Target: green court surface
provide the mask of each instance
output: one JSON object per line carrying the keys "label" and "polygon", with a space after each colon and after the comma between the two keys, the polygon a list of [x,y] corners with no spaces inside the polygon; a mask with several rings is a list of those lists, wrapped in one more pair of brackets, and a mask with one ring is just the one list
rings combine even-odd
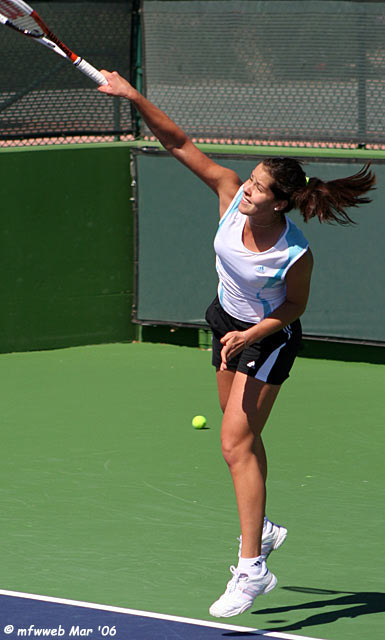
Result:
{"label": "green court surface", "polygon": [[[209,620],[208,607],[225,588],[230,575],[227,568],[237,560],[237,513],[229,473],[221,456],[219,439],[221,418],[209,352],[185,347],[137,343],[74,348],[42,352],[0,355],[2,459],[1,472],[1,589],[12,590]],[[385,365],[325,360],[300,357],[281,392],[264,435],[269,458],[268,515],[290,529],[286,544],[270,557],[269,566],[278,575],[278,588],[256,601],[251,611],[225,622],[301,636],[334,640],[383,639],[385,600],[383,581],[383,478]],[[195,414],[204,414],[209,422],[205,430],[193,430],[191,420]]]}

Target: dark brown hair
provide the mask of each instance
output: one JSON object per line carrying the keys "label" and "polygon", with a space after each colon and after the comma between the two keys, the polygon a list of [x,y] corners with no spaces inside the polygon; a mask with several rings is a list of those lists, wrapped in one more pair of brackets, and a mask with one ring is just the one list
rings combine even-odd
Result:
{"label": "dark brown hair", "polygon": [[270,174],[274,181],[270,188],[277,200],[287,200],[288,204],[281,213],[287,213],[293,208],[298,209],[307,223],[310,218],[317,216],[320,222],[337,223],[342,225],[355,224],[346,211],[347,208],[354,207],[371,202],[370,198],[361,196],[373,188],[376,180],[374,173],[370,169],[370,162],[361,168],[358,172],[350,176],[329,181],[324,181],[316,177],[307,178],[305,173],[301,166],[302,162],[293,158],[273,157],[262,160],[263,166]]}

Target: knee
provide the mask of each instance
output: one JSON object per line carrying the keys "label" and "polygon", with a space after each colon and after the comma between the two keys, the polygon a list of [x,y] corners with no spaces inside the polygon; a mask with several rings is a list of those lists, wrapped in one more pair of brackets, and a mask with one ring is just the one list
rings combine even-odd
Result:
{"label": "knee", "polygon": [[230,441],[222,439],[221,446],[222,454],[225,461],[229,467],[231,467],[236,463],[237,459],[237,454],[236,449],[232,444]]}
{"label": "knee", "polygon": [[237,464],[242,462],[250,455],[252,455],[252,447],[253,437],[240,437],[236,435],[223,433],[221,439],[222,454],[228,466],[232,467]]}

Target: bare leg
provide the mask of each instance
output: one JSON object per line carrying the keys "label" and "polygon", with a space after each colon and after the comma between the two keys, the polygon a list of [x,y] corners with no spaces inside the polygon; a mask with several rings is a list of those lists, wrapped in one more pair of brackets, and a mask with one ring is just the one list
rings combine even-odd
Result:
{"label": "bare leg", "polygon": [[227,378],[221,377],[220,382],[221,389],[220,396],[221,406],[225,406],[222,427],[222,451],[231,473],[236,496],[241,527],[242,537],[242,557],[256,557],[260,555],[261,549],[261,541],[265,508],[265,489],[266,459],[262,442],[260,436],[280,388],[280,385],[272,385],[251,378],[240,372],[219,372],[218,377],[223,373],[228,373]]}
{"label": "bare leg", "polygon": [[235,374],[235,371],[228,370],[220,371],[218,368],[216,371],[219,402],[223,413],[224,413],[226,408],[231,389]]}
{"label": "bare leg", "polygon": [[258,459],[259,467],[263,477],[266,485],[267,473],[267,461],[266,454],[263,442],[261,436],[256,436],[255,438],[253,451]]}
{"label": "bare leg", "polygon": [[[217,382],[219,402],[223,413],[225,412],[235,374],[235,371],[227,370],[223,371],[217,370]],[[264,479],[265,484],[267,477],[267,463],[266,454],[261,435],[256,435],[253,448],[254,452],[258,459],[258,463]]]}

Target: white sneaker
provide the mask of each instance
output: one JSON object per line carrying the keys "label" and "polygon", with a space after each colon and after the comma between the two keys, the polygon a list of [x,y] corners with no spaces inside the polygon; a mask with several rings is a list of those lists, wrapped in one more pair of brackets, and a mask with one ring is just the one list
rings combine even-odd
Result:
{"label": "white sneaker", "polygon": [[277,580],[275,576],[267,568],[263,559],[260,563],[261,567],[261,571],[255,576],[250,576],[240,571],[233,566],[229,567],[233,577],[228,583],[225,593],[210,607],[209,612],[213,617],[229,617],[241,614],[251,607],[256,597],[269,592],[276,586]]}
{"label": "white sneaker", "polygon": [[[270,521],[266,521],[270,524],[265,525],[263,530],[262,539],[261,552],[261,556],[266,560],[272,551],[277,549],[283,544],[286,539],[288,533],[286,528]],[[241,557],[242,540],[242,536],[238,536],[239,544],[238,556]]]}

